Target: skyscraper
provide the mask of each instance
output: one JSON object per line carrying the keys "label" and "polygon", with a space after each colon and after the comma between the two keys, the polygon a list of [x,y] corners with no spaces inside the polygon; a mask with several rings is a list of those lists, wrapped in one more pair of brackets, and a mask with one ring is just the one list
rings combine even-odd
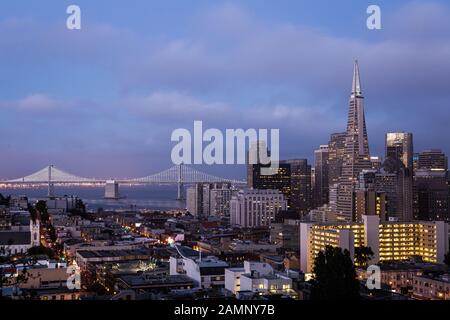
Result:
{"label": "skyscraper", "polygon": [[343,159],[344,157],[345,149],[346,131],[341,133],[333,133],[330,138],[328,146],[328,170],[329,186],[331,186],[338,183],[342,172]]}
{"label": "skyscraper", "polygon": [[399,133],[386,133],[385,150],[385,156],[386,158],[390,157],[398,159],[403,162],[404,166],[412,171],[413,165],[413,137],[412,133],[401,132]]}
{"label": "skyscraper", "polygon": [[414,218],[418,220],[424,220],[428,221],[433,220],[439,220],[450,221],[449,210],[449,184],[446,171],[431,169],[418,169],[415,174],[414,179]]}
{"label": "skyscraper", "polygon": [[383,168],[377,173],[375,187],[377,191],[385,192],[386,196],[386,219],[390,221],[411,221],[413,217],[413,210],[412,206],[413,198],[413,183],[412,170],[406,168],[402,161],[400,159],[392,157],[388,157],[383,164]]}
{"label": "skyscraper", "polygon": [[250,177],[251,177],[248,181],[248,186],[252,189],[274,190],[278,190],[282,192],[290,206],[291,186],[291,168],[290,164],[284,162],[280,162],[275,174],[271,175],[265,175],[261,174],[261,168],[267,167],[266,168],[270,167],[270,165],[266,165],[256,164],[251,165]]}
{"label": "skyscraper", "polygon": [[329,152],[328,145],[321,145],[319,149],[315,151],[314,155],[315,161],[315,185],[313,195],[314,201],[314,207],[319,207],[323,205],[328,203],[329,197],[329,187],[328,168],[328,164]]}
{"label": "skyscraper", "polygon": [[290,167],[290,178],[291,184],[289,200],[289,205],[290,209],[295,211],[301,215],[304,215],[308,213],[312,206],[312,190],[311,183],[312,185],[311,167],[308,163],[307,159],[294,159],[290,160],[282,161],[281,164],[288,164]]}
{"label": "skyscraper", "polygon": [[436,171],[448,171],[448,158],[441,150],[437,149],[431,149],[433,150],[428,150],[421,152],[418,156],[418,169],[430,169]]}
{"label": "skyscraper", "polygon": [[193,215],[200,219],[205,219],[212,215],[213,216],[229,216],[229,204],[233,191],[231,184],[227,183],[217,183],[213,184],[205,183],[199,183],[193,186],[192,186],[187,189],[186,206],[187,210]]}
{"label": "skyscraper", "polygon": [[364,109],[364,98],[362,94],[361,88],[359,66],[355,60],[353,76],[352,91],[349,102],[348,121],[346,135],[344,156],[341,176],[339,180],[338,195],[338,201],[337,206],[338,212],[343,219],[350,221],[354,219],[353,200],[353,193],[358,175],[363,169],[371,169],[371,164],[369,150],[368,138],[365,120]]}

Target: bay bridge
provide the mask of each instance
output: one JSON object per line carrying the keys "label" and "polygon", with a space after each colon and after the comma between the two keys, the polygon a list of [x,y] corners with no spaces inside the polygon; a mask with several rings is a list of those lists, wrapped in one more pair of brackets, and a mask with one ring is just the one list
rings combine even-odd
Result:
{"label": "bay bridge", "polygon": [[243,185],[247,181],[228,179],[219,177],[205,173],[185,165],[177,165],[155,174],[139,178],[127,179],[101,179],[82,177],[74,175],[58,168],[53,165],[50,165],[34,173],[24,177],[10,180],[0,181],[0,185],[17,185],[21,186],[34,185],[48,185],[48,197],[54,197],[54,185],[75,185],[98,184],[106,184],[110,181],[119,184],[139,185],[162,184],[169,184],[177,185],[178,198],[180,201],[183,197],[183,190],[184,184],[211,183],[229,183],[235,185]]}

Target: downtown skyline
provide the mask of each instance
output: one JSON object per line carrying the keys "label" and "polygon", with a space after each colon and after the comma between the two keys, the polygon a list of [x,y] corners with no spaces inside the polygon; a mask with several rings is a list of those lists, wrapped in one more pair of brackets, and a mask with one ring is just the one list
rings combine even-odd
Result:
{"label": "downtown skyline", "polygon": [[[362,80],[366,99],[366,118],[370,139],[371,155],[384,155],[384,133],[406,131],[414,133],[415,151],[440,147],[448,155],[450,148],[445,138],[450,134],[448,125],[450,98],[446,85],[449,80],[448,15],[450,8],[444,1],[406,1],[400,5],[390,5],[383,1],[379,3],[383,11],[383,31],[365,30],[365,2],[357,6],[343,5],[336,15],[349,17],[349,22],[340,23],[338,17],[323,20],[323,5],[298,4],[288,1],[272,19],[267,16],[271,4],[253,11],[253,1],[246,4],[238,1],[220,2],[199,8],[187,5],[185,14],[165,12],[166,22],[145,24],[140,20],[119,19],[118,12],[126,5],[117,3],[105,9],[78,0],[84,18],[82,30],[70,32],[64,29],[65,6],[43,1],[40,8],[14,10],[14,4],[0,15],[0,66],[2,70],[0,98],[2,146],[0,177],[6,179],[24,176],[52,163],[76,175],[102,177],[134,177],[157,172],[170,167],[170,132],[178,128],[191,128],[194,120],[202,120],[211,128],[280,128],[281,158],[307,158],[312,163],[314,150],[328,141],[331,133],[345,131],[348,94],[350,89],[352,61],[357,57],[363,70]],[[210,173],[241,178],[245,175],[245,167],[214,166],[205,170]],[[309,10],[322,27],[301,15],[294,17],[287,12]],[[151,5],[138,2],[130,10],[147,9],[142,12],[151,16]],[[314,50],[307,44],[314,43]]]}

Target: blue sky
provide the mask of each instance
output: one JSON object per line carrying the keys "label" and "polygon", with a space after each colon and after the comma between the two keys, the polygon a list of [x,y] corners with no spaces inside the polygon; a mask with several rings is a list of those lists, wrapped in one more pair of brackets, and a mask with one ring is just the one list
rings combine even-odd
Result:
{"label": "blue sky", "polygon": [[[383,138],[386,131],[412,131],[415,135],[415,149],[441,148],[449,154],[450,118],[450,6],[447,1],[330,1],[267,0],[225,1],[186,0],[154,1],[80,1],[43,0],[39,1],[3,1],[0,5],[0,146],[0,178],[13,178],[33,172],[51,163],[78,175],[102,177],[133,177],[146,175],[170,167],[171,133],[175,128],[192,128],[194,120],[204,120],[204,126],[222,128],[280,128],[281,156],[285,158],[312,158],[313,150],[327,141],[331,133],[345,130],[353,59],[358,58],[360,62],[371,151],[372,155],[383,155]],[[66,7],[71,4],[80,5],[82,12],[82,31],[66,30]],[[366,9],[369,4],[378,4],[382,10],[382,30],[371,31],[366,28]],[[210,167],[208,172],[239,177],[244,175],[243,167]]]}

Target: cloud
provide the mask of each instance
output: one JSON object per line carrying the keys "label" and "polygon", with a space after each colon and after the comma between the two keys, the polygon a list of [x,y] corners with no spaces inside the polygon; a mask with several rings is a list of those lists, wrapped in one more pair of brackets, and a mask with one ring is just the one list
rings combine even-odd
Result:
{"label": "cloud", "polygon": [[25,98],[19,101],[18,102],[16,107],[21,110],[30,111],[38,111],[49,110],[58,108],[58,106],[61,106],[61,103],[44,95],[40,94],[36,94]]}
{"label": "cloud", "polygon": [[147,117],[153,118],[157,121],[168,121],[184,119],[188,118],[193,120],[205,118],[209,119],[213,117],[221,117],[229,114],[229,107],[223,103],[217,102],[212,102],[210,103],[201,101],[189,95],[177,92],[155,92],[146,96],[132,96],[124,99],[122,104],[127,106],[132,111],[137,112]]}
{"label": "cloud", "polygon": [[41,112],[54,110],[67,107],[67,104],[61,101],[52,98],[44,94],[34,94],[15,101],[4,101],[0,102],[0,106],[4,108],[11,108],[15,109],[19,111],[28,111]]}
{"label": "cloud", "polygon": [[[380,40],[370,41],[340,36],[332,36],[299,24],[276,23],[267,25],[238,6],[229,4],[216,7],[205,15],[199,33],[160,44],[160,48],[149,52],[144,61],[134,61],[139,65],[132,69],[141,71],[129,76],[135,77],[134,85],[140,86],[167,87],[178,90],[186,90],[200,93],[219,91],[224,87],[235,88],[238,95],[249,87],[263,85],[295,87],[311,96],[338,95],[349,90],[353,58],[360,58],[366,89],[370,86],[373,94],[388,97],[403,95],[448,95],[448,90],[443,90],[450,81],[450,65],[447,60],[450,53],[449,37],[445,27],[448,23],[448,6],[431,2],[410,4],[400,8],[396,14],[386,13],[386,27]],[[431,34],[437,41],[429,41],[430,37],[416,36],[421,29],[425,35]],[[236,24],[229,24],[233,19],[237,20]],[[399,38],[400,31],[404,38]]]}
{"label": "cloud", "polygon": [[[189,128],[194,120],[203,120],[209,128],[280,128],[284,149],[290,155],[311,158],[313,149],[319,144],[326,143],[331,132],[345,130],[348,94],[350,90],[353,58],[360,59],[371,150],[383,154],[383,137],[386,130],[407,130],[415,132],[418,149],[431,143],[438,147],[446,147],[450,130],[445,120],[450,118],[450,92],[447,87],[450,82],[450,10],[448,4],[428,1],[403,4],[394,12],[383,11],[383,30],[359,34],[347,33],[333,34],[298,23],[284,23],[265,18],[254,11],[233,3],[209,6],[179,32],[168,31],[161,36],[142,28],[128,29],[125,21],[118,25],[91,23],[79,32],[69,32],[52,21],[45,23],[36,20],[13,18],[0,22],[0,85],[12,89],[6,98],[0,96],[0,106],[3,113],[2,134],[11,137],[9,144],[44,153],[75,162],[81,152],[89,153],[94,166],[112,160],[119,169],[121,156],[132,165],[132,154],[139,158],[139,166],[155,154],[161,162],[169,147],[170,131],[181,126]],[[46,141],[45,150],[34,150],[39,141]],[[9,125],[21,117],[23,127]]]}

